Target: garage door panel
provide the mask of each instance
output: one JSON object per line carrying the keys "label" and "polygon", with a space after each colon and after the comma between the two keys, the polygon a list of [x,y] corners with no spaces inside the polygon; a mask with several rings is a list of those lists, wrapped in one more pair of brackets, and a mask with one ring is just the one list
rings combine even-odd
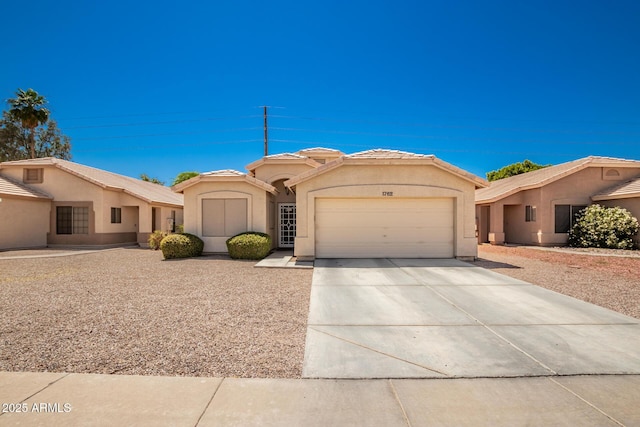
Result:
{"label": "garage door panel", "polygon": [[420,229],[409,227],[380,229],[369,227],[338,227],[330,229],[326,229],[321,233],[316,236],[316,242],[322,242],[340,240],[356,240],[359,242],[391,242],[398,239],[408,243],[413,241],[417,243],[425,243],[441,241],[447,242],[452,244],[453,240],[450,230],[445,227],[425,227]]}
{"label": "garage door panel", "polygon": [[454,238],[453,198],[436,198],[432,199],[316,199],[316,257],[433,257],[444,258],[453,256]]}

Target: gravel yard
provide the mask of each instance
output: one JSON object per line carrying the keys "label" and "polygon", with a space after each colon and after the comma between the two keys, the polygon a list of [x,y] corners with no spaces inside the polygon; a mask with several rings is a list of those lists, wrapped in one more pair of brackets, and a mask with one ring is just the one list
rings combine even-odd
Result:
{"label": "gravel yard", "polygon": [[[300,378],[302,369],[312,270],[253,268],[253,261],[235,261],[223,256],[208,256],[195,259],[163,261],[160,252],[141,249],[116,249],[61,257],[59,250],[0,252],[0,371],[35,371],[224,377]],[[478,249],[480,258],[476,264],[640,319],[640,252],[631,253],[631,258],[594,256],[521,247],[482,246]],[[46,258],[8,259],[15,255],[54,255]]]}
{"label": "gravel yard", "polygon": [[6,252],[0,258],[0,370],[156,375],[296,378],[301,377],[312,270],[256,269],[251,261],[235,261],[223,256],[208,256],[194,259],[163,261],[161,252],[141,249],[116,249],[62,257],[26,259],[2,259],[14,254]]}
{"label": "gravel yard", "polygon": [[[640,319],[640,251],[578,250],[586,254],[571,253],[569,249],[544,250],[532,247],[514,247],[481,245],[479,249],[479,259],[475,264],[515,278],[521,279],[548,289],[586,301],[630,316]],[[621,254],[627,257],[616,256]]]}

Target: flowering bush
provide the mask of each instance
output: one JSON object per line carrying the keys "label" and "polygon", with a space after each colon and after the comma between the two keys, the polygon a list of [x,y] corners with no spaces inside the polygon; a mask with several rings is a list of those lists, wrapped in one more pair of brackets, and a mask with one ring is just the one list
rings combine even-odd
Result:
{"label": "flowering bush", "polygon": [[630,212],[623,208],[617,207],[610,208],[595,204],[588,207],[579,213],[574,224],[569,233],[569,246],[576,247],[589,247],[623,249],[634,249],[633,237],[637,235],[639,228],[638,220],[632,216]]}

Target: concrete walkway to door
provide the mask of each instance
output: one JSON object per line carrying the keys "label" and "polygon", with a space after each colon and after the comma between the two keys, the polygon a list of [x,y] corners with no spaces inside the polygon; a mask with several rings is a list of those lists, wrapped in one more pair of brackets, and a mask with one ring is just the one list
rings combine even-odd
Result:
{"label": "concrete walkway to door", "polygon": [[320,259],[315,262],[303,373],[306,378],[452,378],[544,376],[593,374],[640,374],[640,320],[633,318],[456,260],[394,259]]}

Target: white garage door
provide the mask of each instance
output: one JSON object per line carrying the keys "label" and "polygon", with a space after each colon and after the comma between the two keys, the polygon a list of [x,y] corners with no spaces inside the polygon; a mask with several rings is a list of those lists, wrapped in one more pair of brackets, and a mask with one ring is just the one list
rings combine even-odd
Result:
{"label": "white garage door", "polygon": [[405,199],[399,198],[366,198],[361,199],[316,199],[316,228],[315,232],[316,246],[316,258],[370,258],[380,257],[449,258],[454,256],[454,217],[453,198],[441,198]]}

